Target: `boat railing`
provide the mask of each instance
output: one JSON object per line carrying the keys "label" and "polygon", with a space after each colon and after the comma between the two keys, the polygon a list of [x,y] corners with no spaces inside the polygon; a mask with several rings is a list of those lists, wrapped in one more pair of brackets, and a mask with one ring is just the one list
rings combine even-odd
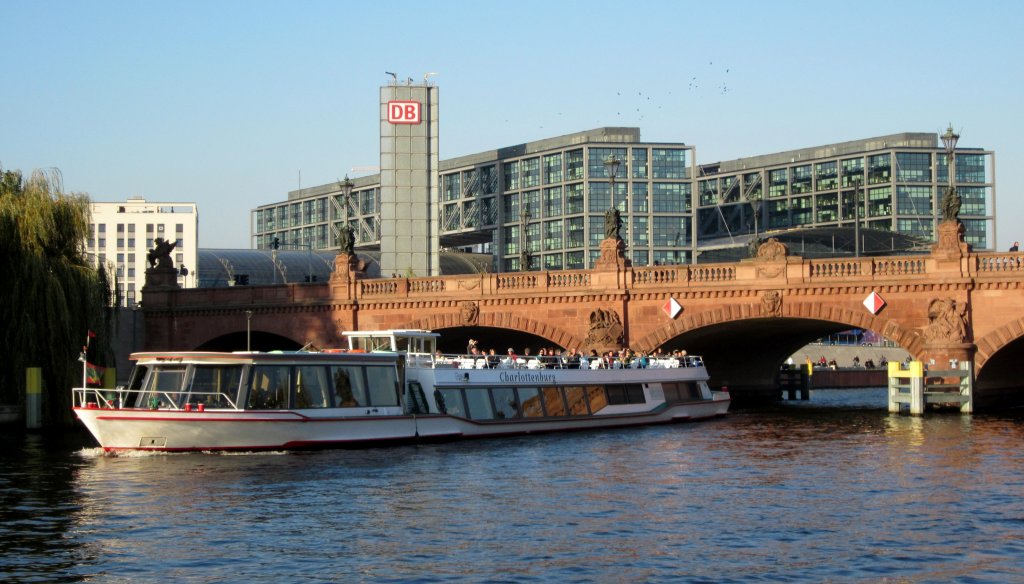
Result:
{"label": "boat railing", "polygon": [[203,411],[207,407],[215,407],[219,409],[239,409],[233,398],[223,392],[191,390],[187,391],[154,391],[146,389],[129,389],[119,387],[114,389],[106,388],[73,388],[73,406],[85,408],[120,409],[137,402],[139,394],[145,394],[150,397],[147,409],[174,409]]}
{"label": "boat railing", "polygon": [[416,358],[410,357],[410,365],[420,367],[440,369],[446,368],[459,369],[591,369],[683,368],[704,366],[702,357],[689,355],[680,357],[655,358],[648,357],[645,366],[639,357],[624,361],[618,358],[547,356],[516,356],[448,354],[437,353],[433,356],[421,355]]}

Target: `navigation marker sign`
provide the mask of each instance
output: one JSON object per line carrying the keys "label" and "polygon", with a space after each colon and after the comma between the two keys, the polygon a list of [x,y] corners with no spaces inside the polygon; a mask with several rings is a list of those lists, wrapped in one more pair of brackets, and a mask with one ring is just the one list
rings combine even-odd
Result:
{"label": "navigation marker sign", "polygon": [[884,307],[886,303],[882,297],[873,291],[864,299],[863,304],[872,314],[876,314]]}
{"label": "navigation marker sign", "polygon": [[681,312],[682,308],[681,306],[674,298],[670,297],[663,306],[663,309],[670,319],[673,319]]}

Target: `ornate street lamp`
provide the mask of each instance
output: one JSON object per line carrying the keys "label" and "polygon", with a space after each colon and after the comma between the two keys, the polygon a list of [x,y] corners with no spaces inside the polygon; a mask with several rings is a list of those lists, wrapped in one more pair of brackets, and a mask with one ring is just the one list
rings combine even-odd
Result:
{"label": "ornate street lamp", "polygon": [[[607,222],[608,213],[614,212],[615,208],[615,186],[617,174],[621,161],[613,154],[611,154],[605,159],[604,164],[607,175],[610,181],[610,200],[611,204],[608,211],[606,214],[606,222]],[[608,232],[608,225],[606,225],[606,232]],[[618,233],[618,230],[616,226],[616,237]]]}
{"label": "ornate street lamp", "polygon": [[948,221],[959,221],[958,216],[961,205],[961,200],[955,188],[955,148],[960,136],[955,133],[951,125],[941,137],[946,153],[948,176],[948,184],[946,192],[942,202],[943,220]]}

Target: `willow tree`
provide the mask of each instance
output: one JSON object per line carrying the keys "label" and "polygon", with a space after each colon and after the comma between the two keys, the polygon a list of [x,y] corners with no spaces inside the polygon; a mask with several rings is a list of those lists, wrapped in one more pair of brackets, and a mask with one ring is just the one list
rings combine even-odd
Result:
{"label": "willow tree", "polygon": [[0,270],[4,283],[0,288],[0,339],[5,352],[0,361],[0,403],[25,403],[25,368],[41,367],[43,383],[43,422],[47,425],[65,424],[71,420],[71,387],[81,385],[82,369],[79,354],[90,330],[97,333],[90,355],[94,363],[110,359],[110,343],[114,317],[110,284],[104,271],[92,268],[85,252],[91,221],[90,201],[86,195],[63,193],[58,171],[36,171],[26,180],[19,171],[5,171],[0,167]]}

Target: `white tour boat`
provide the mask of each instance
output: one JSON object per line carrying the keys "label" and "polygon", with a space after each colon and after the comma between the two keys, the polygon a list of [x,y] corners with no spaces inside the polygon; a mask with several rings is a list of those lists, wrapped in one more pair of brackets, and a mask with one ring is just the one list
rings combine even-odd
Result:
{"label": "white tour boat", "polygon": [[644,425],[725,416],[730,402],[728,393],[712,391],[707,384],[708,374],[700,357],[666,360],[652,359],[646,367],[597,368],[598,362],[550,361],[441,355],[435,351],[438,333],[420,330],[346,332],[349,349],[317,352],[148,352],[131,355],[136,364],[127,387],[115,389],[74,388],[74,410],[105,451],[140,450],[173,451],[274,450],[373,445]]}

